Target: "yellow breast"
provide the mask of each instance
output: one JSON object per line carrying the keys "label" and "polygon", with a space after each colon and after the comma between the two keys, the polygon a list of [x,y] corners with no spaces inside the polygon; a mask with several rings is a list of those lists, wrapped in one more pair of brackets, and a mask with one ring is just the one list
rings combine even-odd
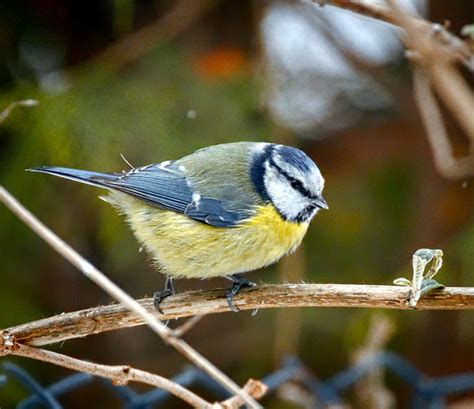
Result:
{"label": "yellow breast", "polygon": [[308,223],[295,223],[284,221],[272,205],[258,207],[256,215],[234,228],[219,228],[203,224],[178,213],[149,206],[140,201],[129,197],[125,199],[114,194],[110,201],[123,210],[136,236],[150,254],[163,273],[178,277],[206,278],[244,272],[254,270],[275,262],[284,255],[295,250],[302,240],[308,228]]}

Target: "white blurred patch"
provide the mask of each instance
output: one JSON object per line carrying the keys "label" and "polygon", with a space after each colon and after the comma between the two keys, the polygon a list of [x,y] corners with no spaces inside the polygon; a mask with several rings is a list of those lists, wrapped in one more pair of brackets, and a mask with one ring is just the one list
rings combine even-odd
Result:
{"label": "white blurred patch", "polygon": [[[19,43],[18,50],[19,59],[23,65],[37,80],[42,91],[54,95],[58,95],[67,91],[70,87],[70,81],[62,67],[64,63],[65,55],[65,48],[60,38],[50,33],[46,34],[38,35],[38,37],[34,37],[30,34],[26,34],[21,37]],[[15,76],[17,69],[13,66],[9,66]]]}
{"label": "white blurred patch", "polygon": [[[281,126],[298,131],[309,131],[317,129],[320,135],[346,127],[356,122],[364,110],[379,110],[389,107],[392,100],[390,94],[367,74],[355,68],[346,53],[349,53],[368,66],[382,66],[398,59],[402,52],[402,46],[397,37],[394,27],[335,7],[326,6],[321,7],[313,3],[294,3],[270,2],[261,21],[261,34],[265,63],[266,90],[265,102],[276,122]],[[414,12],[414,4],[419,11],[424,11],[425,0],[404,0],[403,4]]]}
{"label": "white blurred patch", "polygon": [[191,120],[196,118],[197,116],[197,112],[194,110],[188,110],[186,115],[188,119],[192,119]]}
{"label": "white blurred patch", "polygon": [[192,201],[195,207],[198,208],[199,208],[199,204],[201,199],[201,196],[199,192],[193,192],[192,197]]}

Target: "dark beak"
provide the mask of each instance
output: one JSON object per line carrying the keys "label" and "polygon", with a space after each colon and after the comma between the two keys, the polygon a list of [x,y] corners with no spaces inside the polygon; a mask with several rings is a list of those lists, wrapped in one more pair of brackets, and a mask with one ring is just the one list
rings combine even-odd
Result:
{"label": "dark beak", "polygon": [[319,196],[315,198],[314,202],[317,207],[321,209],[329,209],[329,208],[326,201],[325,200],[322,196]]}

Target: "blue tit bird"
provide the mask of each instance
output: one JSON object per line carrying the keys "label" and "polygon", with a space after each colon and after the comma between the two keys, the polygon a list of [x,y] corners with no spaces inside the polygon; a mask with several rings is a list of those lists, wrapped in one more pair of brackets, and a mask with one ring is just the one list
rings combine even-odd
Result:
{"label": "blue tit bird", "polygon": [[225,293],[230,309],[237,311],[232,299],[241,288],[256,285],[238,274],[264,267],[275,262],[298,247],[307,231],[310,221],[320,209],[328,209],[327,204],[322,195],[324,179],[317,165],[301,150],[288,146],[269,143],[237,142],[206,147],[180,159],[163,162],[116,173],[102,173],[58,167],[39,167],[28,170],[53,175],[107,189],[109,194],[102,198],[124,215],[139,242],[145,248],[160,271],[167,275],[165,289],[154,294],[157,310],[162,299],[174,293],[173,278],[200,278],[225,277],[232,281],[232,287]]}

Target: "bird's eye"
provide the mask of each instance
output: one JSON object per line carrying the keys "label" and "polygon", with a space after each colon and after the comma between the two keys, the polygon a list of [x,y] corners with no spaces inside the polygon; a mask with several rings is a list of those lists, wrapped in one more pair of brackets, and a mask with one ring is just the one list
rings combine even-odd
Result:
{"label": "bird's eye", "polygon": [[293,188],[297,190],[301,190],[303,186],[301,182],[297,180],[293,179],[290,183]]}

